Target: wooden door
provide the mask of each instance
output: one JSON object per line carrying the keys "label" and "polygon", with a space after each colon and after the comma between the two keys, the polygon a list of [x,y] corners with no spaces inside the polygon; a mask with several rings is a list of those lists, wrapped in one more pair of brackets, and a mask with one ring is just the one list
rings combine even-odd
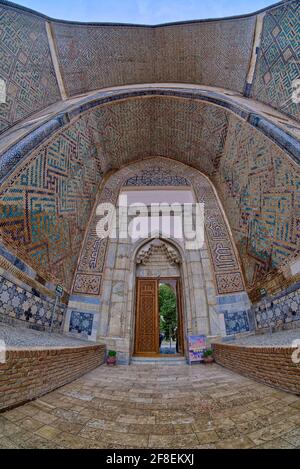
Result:
{"label": "wooden door", "polygon": [[158,279],[137,279],[137,292],[136,315],[135,351],[136,354],[147,355],[159,354],[159,325],[158,302]]}

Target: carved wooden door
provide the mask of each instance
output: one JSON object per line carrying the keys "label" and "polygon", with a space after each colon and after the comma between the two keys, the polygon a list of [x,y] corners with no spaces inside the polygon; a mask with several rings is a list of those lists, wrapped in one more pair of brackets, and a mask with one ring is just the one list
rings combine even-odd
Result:
{"label": "carved wooden door", "polygon": [[135,346],[135,353],[143,355],[151,355],[159,353],[159,325],[158,302],[158,281],[155,279],[137,279],[137,308],[136,323]]}

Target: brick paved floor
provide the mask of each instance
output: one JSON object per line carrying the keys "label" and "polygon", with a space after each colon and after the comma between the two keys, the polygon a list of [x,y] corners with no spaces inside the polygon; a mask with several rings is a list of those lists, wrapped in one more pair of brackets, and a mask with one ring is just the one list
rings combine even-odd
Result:
{"label": "brick paved floor", "polygon": [[143,365],[120,366],[113,368],[103,366],[75,381],[37,400],[0,415],[0,448],[143,448],[291,448],[300,447],[300,397],[282,392],[252,381],[214,364],[193,366]]}

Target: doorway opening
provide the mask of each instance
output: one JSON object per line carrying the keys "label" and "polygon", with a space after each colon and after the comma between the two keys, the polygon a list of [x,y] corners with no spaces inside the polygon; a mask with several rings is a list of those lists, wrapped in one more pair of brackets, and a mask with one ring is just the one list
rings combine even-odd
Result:
{"label": "doorway opening", "polygon": [[136,324],[135,331],[135,355],[144,356],[169,356],[184,355],[184,344],[181,283],[180,278],[137,278]]}
{"label": "doorway opening", "polygon": [[158,296],[159,302],[159,336],[159,353],[162,355],[173,355],[179,353],[178,321],[178,308],[176,290],[176,286],[177,280],[166,280],[160,279],[159,282]]}

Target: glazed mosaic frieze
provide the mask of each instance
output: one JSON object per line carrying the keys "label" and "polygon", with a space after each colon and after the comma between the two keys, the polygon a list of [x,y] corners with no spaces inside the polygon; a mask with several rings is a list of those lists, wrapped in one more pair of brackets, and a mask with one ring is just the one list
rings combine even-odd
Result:
{"label": "glazed mosaic frieze", "polygon": [[[35,325],[41,329],[50,327],[54,308],[54,300],[48,298],[27,286],[23,288],[16,283],[7,279],[2,275],[0,275],[0,322],[7,322],[15,320],[22,321],[27,324],[32,326]],[[54,316],[53,326],[58,329],[61,325],[67,308],[66,305],[58,304]]]}
{"label": "glazed mosaic frieze", "polygon": [[23,163],[19,164],[13,174],[2,184],[0,194],[0,226],[3,242],[16,248],[20,246],[32,260],[32,264],[40,275],[49,273],[68,290],[73,280],[73,276],[85,230],[102,175],[100,162],[92,135],[93,123],[92,117],[85,116],[53,137],[25,159]]}
{"label": "glazed mosaic frieze", "polygon": [[0,134],[15,123],[61,99],[49,47],[45,24],[45,20],[31,14],[12,8],[0,5],[0,78],[5,81],[7,94],[6,103],[0,105]]}
{"label": "glazed mosaic frieze", "polygon": [[250,285],[262,279],[266,273],[279,268],[284,262],[295,254],[300,249],[300,173],[299,166],[289,159],[281,149],[255,129],[249,127],[239,119],[231,116],[225,149],[218,169],[213,178],[224,206],[243,264],[247,280]]}
{"label": "glazed mosaic frieze", "polygon": [[252,97],[258,100],[270,105],[295,118],[300,121],[300,108],[299,97],[297,103],[293,97],[296,80],[300,80],[300,4],[298,0],[281,6],[266,12],[264,20],[262,37],[253,86]]}
{"label": "glazed mosaic frieze", "polygon": [[154,172],[158,177],[158,168],[161,168],[162,176],[167,170],[170,177],[176,178],[183,174],[185,178],[194,189],[199,202],[204,202],[209,226],[205,226],[218,293],[223,294],[244,291],[244,285],[243,278],[226,223],[211,185],[208,180],[197,171],[174,161],[158,158],[153,161],[152,159],[131,165],[119,171],[111,176],[98,197],[80,256],[73,287],[73,294],[92,295],[101,295],[101,286],[107,246],[107,239],[101,240],[97,237],[96,228],[97,221],[96,210],[99,203],[109,202],[115,205],[121,189],[128,181],[138,179],[144,174]]}

